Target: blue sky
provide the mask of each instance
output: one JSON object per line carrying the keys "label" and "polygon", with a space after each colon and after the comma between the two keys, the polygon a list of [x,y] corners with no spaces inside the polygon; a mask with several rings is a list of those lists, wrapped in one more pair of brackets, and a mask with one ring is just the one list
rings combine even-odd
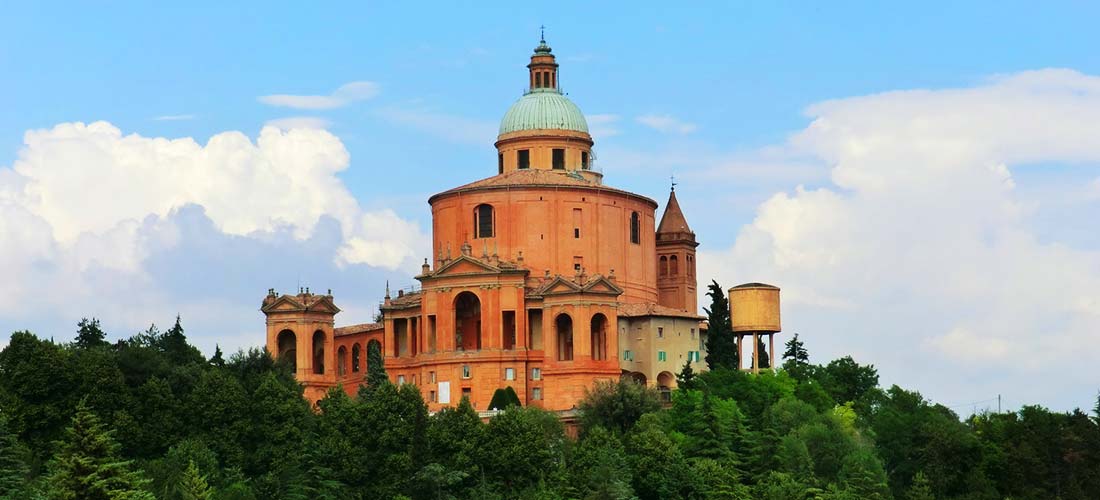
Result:
{"label": "blue sky", "polygon": [[[1096,341],[1100,325],[1100,237],[1093,228],[1100,201],[1097,142],[1100,62],[1097,3],[992,2],[895,4],[877,2],[704,4],[691,9],[574,2],[412,6],[357,3],[338,5],[187,3],[27,4],[6,5],[0,36],[0,209],[6,209],[0,267],[15,276],[0,297],[36,297],[28,307],[0,309],[0,331],[28,328],[45,335],[67,338],[80,315],[99,315],[117,337],[181,313],[198,345],[240,347],[262,343],[258,301],[269,286],[288,292],[301,283],[335,290],[346,322],[368,319],[385,279],[405,286],[427,250],[428,195],[495,173],[493,142],[498,119],[524,89],[527,60],[542,24],[561,65],[561,85],[589,118],[606,183],[665,200],[670,175],[676,175],[681,204],[701,242],[700,271],[728,286],[744,281],[773,281],[785,289],[785,325],[800,332],[819,361],[847,353],[879,367],[885,383],[899,383],[946,402],[975,401],[1003,392],[1010,402],[1034,401],[1060,408],[1090,405],[1099,387],[1087,379],[1053,392],[1041,389],[1065,376],[1053,363],[1087,362],[1095,352],[1051,347]],[[351,82],[368,82],[372,91],[327,110],[267,105],[260,96],[329,95]],[[266,147],[258,142],[264,124],[307,123],[328,131],[273,136]],[[186,149],[174,175],[157,177],[177,149]],[[100,121],[118,131],[70,129],[58,125]],[[273,169],[239,167],[267,162],[273,151],[287,159]],[[157,138],[195,140],[162,150]],[[211,137],[229,142],[214,154]],[[279,182],[255,182],[263,175],[279,175]]]}

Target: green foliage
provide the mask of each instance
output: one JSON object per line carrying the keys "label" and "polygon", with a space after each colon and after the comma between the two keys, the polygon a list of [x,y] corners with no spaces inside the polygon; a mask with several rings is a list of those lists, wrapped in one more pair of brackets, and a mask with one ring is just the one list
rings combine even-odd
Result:
{"label": "green foliage", "polygon": [[106,335],[101,329],[99,320],[95,318],[90,319],[83,318],[78,324],[78,332],[73,346],[79,349],[89,349],[99,347],[105,347],[109,345],[105,340]]}
{"label": "green foliage", "polygon": [[494,393],[488,406],[488,409],[493,410],[502,410],[514,406],[521,406],[521,405],[518,395],[510,385],[505,388],[498,388]]}
{"label": "green foliage", "polygon": [[113,440],[112,431],[108,431],[82,399],[77,407],[64,441],[58,443],[58,454],[49,466],[49,497],[59,499],[109,499],[120,498],[137,499],[154,498],[152,494],[144,491],[147,481],[139,471],[133,470],[132,462],[121,459],[118,444]]}
{"label": "green foliage", "polygon": [[840,359],[832,361],[823,369],[820,378],[824,387],[834,400],[841,403],[850,401],[857,402],[869,391],[878,385],[878,374],[872,365],[861,366],[853,360],[849,355]]}
{"label": "green foliage", "polygon": [[27,452],[9,428],[6,416],[0,412],[0,499],[17,498],[24,490],[29,469],[25,461],[27,457]]}
{"label": "green foliage", "polygon": [[178,495],[181,500],[211,500],[213,492],[207,481],[207,477],[199,472],[198,468],[193,461],[190,461],[181,478],[177,488]]}
{"label": "green foliage", "polygon": [[923,472],[917,472],[903,498],[903,500],[935,500],[932,490],[930,481],[926,477]]}
{"label": "green foliage", "polygon": [[561,481],[565,472],[566,439],[562,425],[555,415],[534,407],[522,408],[513,406],[490,420],[485,431],[479,458],[484,470],[486,479],[499,486],[501,492],[508,496],[515,496],[527,489],[536,487],[541,483],[554,485]]}
{"label": "green foliage", "polygon": [[570,459],[570,483],[576,490],[577,497],[588,499],[630,499],[635,497],[631,482],[632,476],[625,449],[617,436],[602,427],[592,427],[579,443]]}
{"label": "green foliage", "polygon": [[682,390],[694,390],[699,388],[696,381],[696,375],[691,365],[691,360],[687,359],[681,371],[677,375],[677,387]]}
{"label": "green foliage", "polygon": [[579,408],[580,439],[572,447],[556,414],[512,406],[484,424],[467,400],[430,416],[416,386],[390,384],[375,344],[374,377],[354,398],[336,387],[312,409],[290,369],[262,349],[241,350],[224,359],[219,349],[208,362],[188,343],[179,320],[163,335],[155,327],[115,344],[107,344],[96,320],[82,320],[76,342],[60,345],[17,331],[0,354],[0,498],[107,498],[152,498],[271,499],[462,498],[708,498],[857,499],[872,498],[976,500],[1060,498],[1065,500],[1100,498],[1100,399],[1094,416],[1081,411],[1061,413],[1030,405],[1015,413],[974,415],[962,423],[956,414],[901,388],[879,389],[876,370],[843,357],[823,367],[811,365],[797,337],[788,342],[784,370],[754,375],[726,368],[696,374],[689,363],[681,371],[669,411],[661,410],[656,392],[628,381],[595,386]]}
{"label": "green foliage", "polygon": [[380,344],[376,342],[369,342],[367,349],[367,371],[366,384],[369,389],[374,389],[390,383],[388,376],[385,370]]}
{"label": "green foliage", "polygon": [[705,359],[710,370],[727,369],[737,369],[739,355],[732,329],[729,303],[721,287],[717,282],[713,281],[708,287],[707,296],[711,298],[711,304],[709,308],[703,308],[707,315],[708,326],[706,342],[706,348],[707,354]]}
{"label": "green foliage", "polygon": [[[771,362],[769,358],[769,351],[764,342],[763,337],[759,337],[757,340],[756,353],[755,355],[759,360],[760,369],[766,369],[771,367]],[[755,362],[750,360],[750,366],[755,368]]]}
{"label": "green foliage", "polygon": [[585,397],[578,405],[582,433],[596,426],[622,433],[629,431],[643,414],[657,411],[660,407],[659,395],[655,390],[626,378],[613,382],[597,382],[591,389],[587,390]]}

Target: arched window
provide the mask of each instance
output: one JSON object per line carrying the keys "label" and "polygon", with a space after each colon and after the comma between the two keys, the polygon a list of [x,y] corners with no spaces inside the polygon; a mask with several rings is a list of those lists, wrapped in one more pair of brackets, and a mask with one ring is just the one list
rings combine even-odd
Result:
{"label": "arched window", "polygon": [[572,321],[571,317],[563,313],[558,315],[555,321],[557,346],[557,359],[560,361],[573,361],[573,334]]}
{"label": "arched window", "polygon": [[591,335],[591,356],[593,360],[603,360],[607,359],[607,317],[601,313],[597,313],[592,318],[590,327]]}
{"label": "arched window", "polygon": [[688,276],[695,276],[695,264],[693,255],[686,255],[687,271]]}
{"label": "arched window", "polygon": [[323,374],[325,369],[324,365],[325,353],[325,335],[322,331],[318,330],[314,333],[312,342],[313,352],[313,370],[315,374]]}
{"label": "arched window", "polygon": [[455,322],[455,349],[469,351],[479,350],[481,346],[481,304],[477,295],[467,290],[457,295],[454,302]]}
{"label": "arched window", "polygon": [[474,230],[475,238],[490,238],[494,236],[494,210],[492,206],[487,204],[483,204],[477,206],[474,212]]}
{"label": "arched window", "polygon": [[659,260],[659,276],[666,276],[668,273],[668,260],[667,256],[661,256]]}
{"label": "arched window", "polygon": [[638,212],[632,212],[630,220],[630,237],[631,243],[640,244],[640,220]]}
{"label": "arched window", "polygon": [[337,357],[337,374],[342,377],[346,374],[347,360],[347,350],[345,346],[341,346],[338,350]]}
{"label": "arched window", "polygon": [[670,275],[674,276],[678,275],[678,260],[677,256],[673,255],[669,257],[669,261]]}
{"label": "arched window", "polygon": [[361,351],[360,346],[357,341],[352,348],[352,354],[351,358],[352,362],[352,372],[354,373],[360,371],[360,367]]}
{"label": "arched window", "polygon": [[277,355],[278,359],[287,361],[290,365],[292,372],[296,372],[297,359],[296,352],[297,342],[295,333],[290,330],[282,330],[279,334],[277,340],[277,346],[278,350]]}

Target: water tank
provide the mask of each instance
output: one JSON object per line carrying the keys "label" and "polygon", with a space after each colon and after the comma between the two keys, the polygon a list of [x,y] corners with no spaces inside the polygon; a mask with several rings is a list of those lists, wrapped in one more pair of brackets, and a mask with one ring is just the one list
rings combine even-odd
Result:
{"label": "water tank", "polygon": [[780,288],[771,285],[760,283],[746,283],[729,289],[728,296],[731,312],[732,328],[734,332],[781,332],[780,313]]}

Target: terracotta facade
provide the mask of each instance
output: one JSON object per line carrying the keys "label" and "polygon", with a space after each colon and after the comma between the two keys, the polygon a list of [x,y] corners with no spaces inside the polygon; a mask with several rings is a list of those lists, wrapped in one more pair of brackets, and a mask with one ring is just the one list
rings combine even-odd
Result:
{"label": "terracotta facade", "polygon": [[687,360],[705,358],[697,310],[695,264],[696,241],[672,192],[659,226],[656,219],[657,201],[603,184],[603,176],[593,168],[593,141],[579,112],[558,91],[558,66],[544,41],[536,50],[529,67],[530,92],[565,103],[557,108],[537,107],[506,115],[497,143],[496,175],[431,196],[433,247],[418,276],[419,290],[385,295],[381,323],[334,328],[334,317],[339,311],[330,295],[280,295],[270,291],[261,308],[267,316],[267,347],[275,356],[295,356],[297,375],[313,401],[338,384],[351,394],[364,381],[368,342],[379,342],[392,381],[417,384],[433,412],[468,397],[476,409],[485,410],[495,390],[512,386],[524,404],[559,410],[572,409],[596,381],[630,376],[654,386],[675,387],[674,376]]}

